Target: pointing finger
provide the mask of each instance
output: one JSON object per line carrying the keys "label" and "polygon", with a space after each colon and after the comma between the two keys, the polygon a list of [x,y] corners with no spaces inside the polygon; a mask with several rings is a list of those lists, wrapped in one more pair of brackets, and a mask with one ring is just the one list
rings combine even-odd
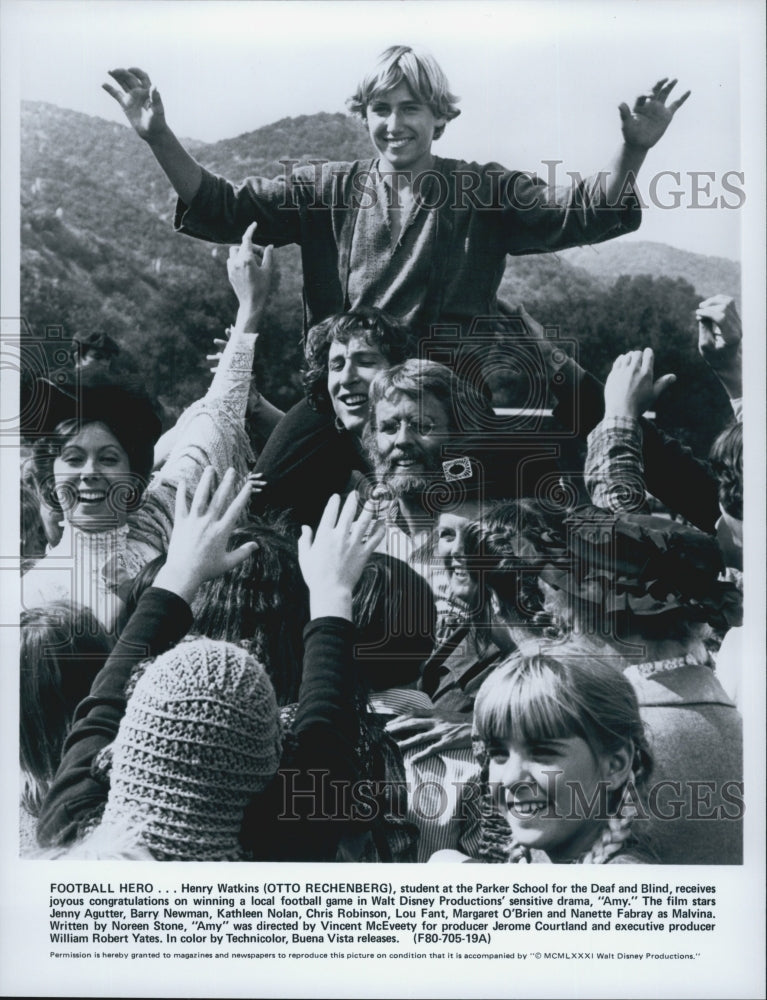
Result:
{"label": "pointing finger", "polygon": [[652,349],[648,347],[643,350],[641,360],[641,366],[644,372],[652,372],[654,361],[654,353]]}
{"label": "pointing finger", "polygon": [[253,236],[257,226],[257,222],[255,221],[248,226],[243,235],[241,243],[243,249],[249,250],[253,250]]}

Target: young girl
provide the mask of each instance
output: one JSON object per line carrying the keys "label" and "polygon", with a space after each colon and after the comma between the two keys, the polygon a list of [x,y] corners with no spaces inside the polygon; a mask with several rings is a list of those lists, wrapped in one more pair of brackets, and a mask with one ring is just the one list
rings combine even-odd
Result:
{"label": "young girl", "polygon": [[583,659],[561,662],[543,654],[510,661],[491,674],[476,697],[474,721],[496,814],[505,816],[510,833],[505,842],[509,860],[518,863],[650,863],[646,852],[639,851],[636,820],[643,815],[642,797],[652,766],[636,698],[629,682],[608,665]]}

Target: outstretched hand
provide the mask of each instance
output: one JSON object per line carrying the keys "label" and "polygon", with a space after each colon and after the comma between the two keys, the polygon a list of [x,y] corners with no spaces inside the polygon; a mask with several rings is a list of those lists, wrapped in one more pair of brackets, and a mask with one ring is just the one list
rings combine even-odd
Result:
{"label": "outstretched hand", "polygon": [[742,339],[742,324],[733,298],[719,293],[699,304],[695,314],[698,325],[698,351],[714,371],[729,369],[735,360],[739,361]]}
{"label": "outstretched hand", "polygon": [[119,86],[118,88],[106,83],[102,85],[104,90],[112,96],[121,106],[130,124],[142,139],[147,140],[164,132],[167,128],[163,104],[160,95],[147,73],[137,67],[110,70],[109,74]]}
{"label": "outstretched hand", "polygon": [[165,564],[156,577],[155,585],[176,593],[190,604],[201,583],[234,569],[257,549],[257,542],[247,542],[230,552],[227,547],[231,535],[248,503],[252,490],[252,483],[248,480],[232,500],[235,472],[230,468],[211,495],[215,474],[214,468],[209,466],[202,475],[190,506],[187,501],[185,484],[182,480],[177,486],[175,516]]}
{"label": "outstretched hand", "polygon": [[240,305],[236,328],[245,333],[245,323],[250,322],[255,333],[255,325],[260,317],[269,295],[273,271],[272,246],[262,248],[253,244],[253,237],[257,224],[253,222],[246,230],[240,243],[230,248],[227,264],[228,277]]}
{"label": "outstretched hand", "polygon": [[654,354],[652,348],[646,348],[642,351],[636,350],[619,356],[615,361],[606,381],[604,389],[605,407],[605,417],[630,417],[637,419],[652,406],[663,391],[676,380],[675,374],[667,374],[654,381]]}
{"label": "outstretched hand", "polygon": [[300,568],[310,593],[311,615],[313,619],[326,616],[343,617],[352,622],[352,592],[366,564],[383,536],[385,524],[375,519],[372,509],[365,508],[355,521],[358,502],[357,493],[351,493],[341,508],[341,498],[336,494],[329,499],[315,534],[307,525],[303,526],[298,548]]}
{"label": "outstretched hand", "polygon": [[646,150],[655,145],[665,132],[676,112],[686,101],[691,92],[687,91],[678,99],[666,106],[666,101],[678,80],[664,78],[655,84],[649,95],[642,95],[637,98],[632,111],[626,103],[620,103],[619,109],[622,125],[622,132],[626,145]]}

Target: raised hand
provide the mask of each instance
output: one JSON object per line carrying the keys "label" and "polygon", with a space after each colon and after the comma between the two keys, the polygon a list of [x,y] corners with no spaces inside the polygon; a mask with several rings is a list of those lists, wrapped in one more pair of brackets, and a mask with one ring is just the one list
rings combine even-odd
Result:
{"label": "raised hand", "polygon": [[240,243],[230,248],[227,264],[228,277],[240,305],[236,328],[244,333],[248,325],[255,327],[268,298],[273,272],[272,247],[261,248],[253,244],[253,237],[257,224],[253,222],[246,230]]}
{"label": "raised hand", "polygon": [[664,78],[655,84],[649,95],[642,95],[637,98],[632,112],[626,103],[621,103],[619,107],[623,135],[626,145],[646,150],[654,146],[663,135],[677,110],[681,107],[690,95],[690,91],[686,92],[679,98],[666,106],[666,101],[678,80]]}
{"label": "raised hand", "polygon": [[253,488],[249,479],[232,500],[235,477],[234,469],[228,469],[218,488],[211,493],[215,476],[214,467],[208,467],[202,475],[190,506],[187,501],[185,485],[182,480],[177,486],[175,516],[165,564],[155,580],[155,586],[172,591],[190,603],[199,587],[205,580],[212,579],[234,568],[250,556],[257,547],[257,542],[247,542],[231,552],[227,550],[228,541],[248,503]]}
{"label": "raised hand", "polygon": [[167,128],[163,104],[159,93],[147,74],[137,66],[126,69],[116,69],[108,72],[119,86],[118,88],[106,83],[101,86],[119,103],[132,127],[142,139],[148,140],[165,132]]}
{"label": "raised hand", "polygon": [[699,305],[696,311],[696,319],[698,323],[698,351],[722,383],[731,399],[739,399],[742,395],[742,323],[733,299],[728,296],[720,294],[706,300]]}
{"label": "raised hand", "polygon": [[341,508],[341,498],[336,494],[329,499],[315,534],[308,526],[303,526],[298,545],[299,562],[304,579],[310,592],[311,617],[315,618],[327,616],[342,617],[352,622],[352,592],[364,568],[383,535],[385,527],[384,522],[374,520],[374,512],[366,507],[355,521],[358,502],[357,493],[352,493]]}
{"label": "raised hand", "polygon": [[619,356],[615,361],[606,381],[604,390],[605,406],[605,417],[623,416],[638,419],[657,399],[662,392],[677,379],[674,374],[667,374],[654,381],[654,354],[652,348],[647,348],[642,351],[636,350]]}
{"label": "raised hand", "polygon": [[695,314],[698,325],[698,349],[700,354],[713,369],[729,368],[734,359],[740,355],[742,339],[742,324],[733,298],[719,293],[699,304]]}

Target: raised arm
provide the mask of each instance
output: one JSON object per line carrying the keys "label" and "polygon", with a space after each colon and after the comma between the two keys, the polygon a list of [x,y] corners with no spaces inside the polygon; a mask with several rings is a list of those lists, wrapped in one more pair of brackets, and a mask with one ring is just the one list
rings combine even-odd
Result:
{"label": "raised arm", "polygon": [[742,383],[742,324],[733,298],[720,294],[707,299],[699,305],[696,311],[696,318],[698,325],[698,350],[727,392],[736,415],[739,419],[743,392]]}
{"label": "raised arm", "polygon": [[648,348],[643,351],[632,351],[619,356],[614,363],[604,387],[605,413],[601,423],[588,435],[588,449],[584,472],[585,482],[593,503],[597,506],[615,512],[625,513],[642,510],[646,507],[641,416],[654,402],[663,390],[677,378],[670,374],[654,380],[654,355],[652,349]]}
{"label": "raised arm", "polygon": [[358,713],[359,688],[353,651],[357,633],[352,620],[352,591],[383,533],[383,522],[374,522],[372,511],[366,510],[355,520],[358,498],[352,493],[342,507],[338,494],[330,498],[315,534],[306,526],[299,541],[299,561],[310,595],[311,620],[304,632],[305,651],[298,707],[294,721],[295,750],[266,794],[255,799],[243,823],[243,842],[260,856],[275,860],[333,860],[340,837],[347,831],[349,818],[343,804],[352,801],[337,789],[350,789],[354,781],[368,776],[358,774],[357,749],[360,725]]}
{"label": "raised arm", "polygon": [[632,183],[643,163],[648,152],[662,137],[678,109],[682,106],[690,95],[690,91],[685,92],[681,97],[667,105],[666,102],[678,80],[665,78],[656,83],[648,95],[640,95],[636,100],[632,111],[625,102],[619,105],[623,138],[623,143],[607,170],[606,200],[609,205],[619,204],[623,195],[632,191]]}
{"label": "raised arm", "polygon": [[182,145],[167,124],[162,99],[147,73],[137,67],[126,69],[119,68],[108,72],[118,86],[105,83],[103,87],[121,106],[129,122],[136,132],[148,145],[181,200],[189,205],[198,191],[202,181],[202,168]]}
{"label": "raised arm", "polygon": [[240,245],[232,248],[228,264],[229,277],[239,301],[237,318],[223,346],[211,384],[205,396],[189,406],[166,438],[164,462],[147,490],[148,502],[168,506],[167,489],[183,479],[194,489],[203,470],[211,464],[220,477],[229,466],[235,468],[241,480],[247,474],[253,456],[245,427],[246,414],[251,393],[253,360],[258,335],[255,331],[267,300],[271,283],[272,265],[271,249],[262,250],[252,244],[254,224],[246,232]]}
{"label": "raised arm", "polygon": [[[301,229],[298,206],[293,197],[295,177],[289,174],[276,179],[250,178],[239,186],[213,174],[200,165],[183,146],[167,124],[162,98],[146,72],[137,67],[108,71],[116,85],[105,83],[102,88],[119,103],[132,127],[147,144],[178,195],[174,224],[176,230],[197,238],[223,244],[238,242],[253,221],[259,224],[258,243],[280,246],[301,241]],[[309,166],[304,175],[304,200],[315,203],[314,168]]]}
{"label": "raised arm", "polygon": [[188,632],[193,620],[189,605],[201,583],[232,568],[251,554],[255,543],[249,543],[230,553],[227,549],[228,540],[249,500],[251,486],[247,483],[230,504],[235,475],[231,471],[211,497],[213,470],[203,476],[189,508],[183,488],[177,492],[176,518],[166,561],[153,586],[142,595],[137,607],[104,666],[94,680],[89,696],[77,707],[74,726],[65,744],[61,763],[41,810],[38,826],[38,840],[43,845],[69,842],[77,837],[81,823],[94,815],[106,799],[108,788],[92,774],[92,764],[99,752],[114,740],[126,707],[125,689],[133,668],[144,659],[158,655],[175,645]]}
{"label": "raised arm", "polygon": [[[649,422],[640,417],[642,436],[642,455],[646,485],[649,492],[668,507],[704,531],[713,532],[719,516],[717,484],[708,464],[697,459],[690,450]],[[556,346],[556,341],[547,338],[543,326],[527,313],[521,305],[517,314],[540,351],[542,373],[550,378],[551,389],[557,401],[554,412],[556,417],[573,432],[584,438],[598,425],[605,415],[604,385]]]}

